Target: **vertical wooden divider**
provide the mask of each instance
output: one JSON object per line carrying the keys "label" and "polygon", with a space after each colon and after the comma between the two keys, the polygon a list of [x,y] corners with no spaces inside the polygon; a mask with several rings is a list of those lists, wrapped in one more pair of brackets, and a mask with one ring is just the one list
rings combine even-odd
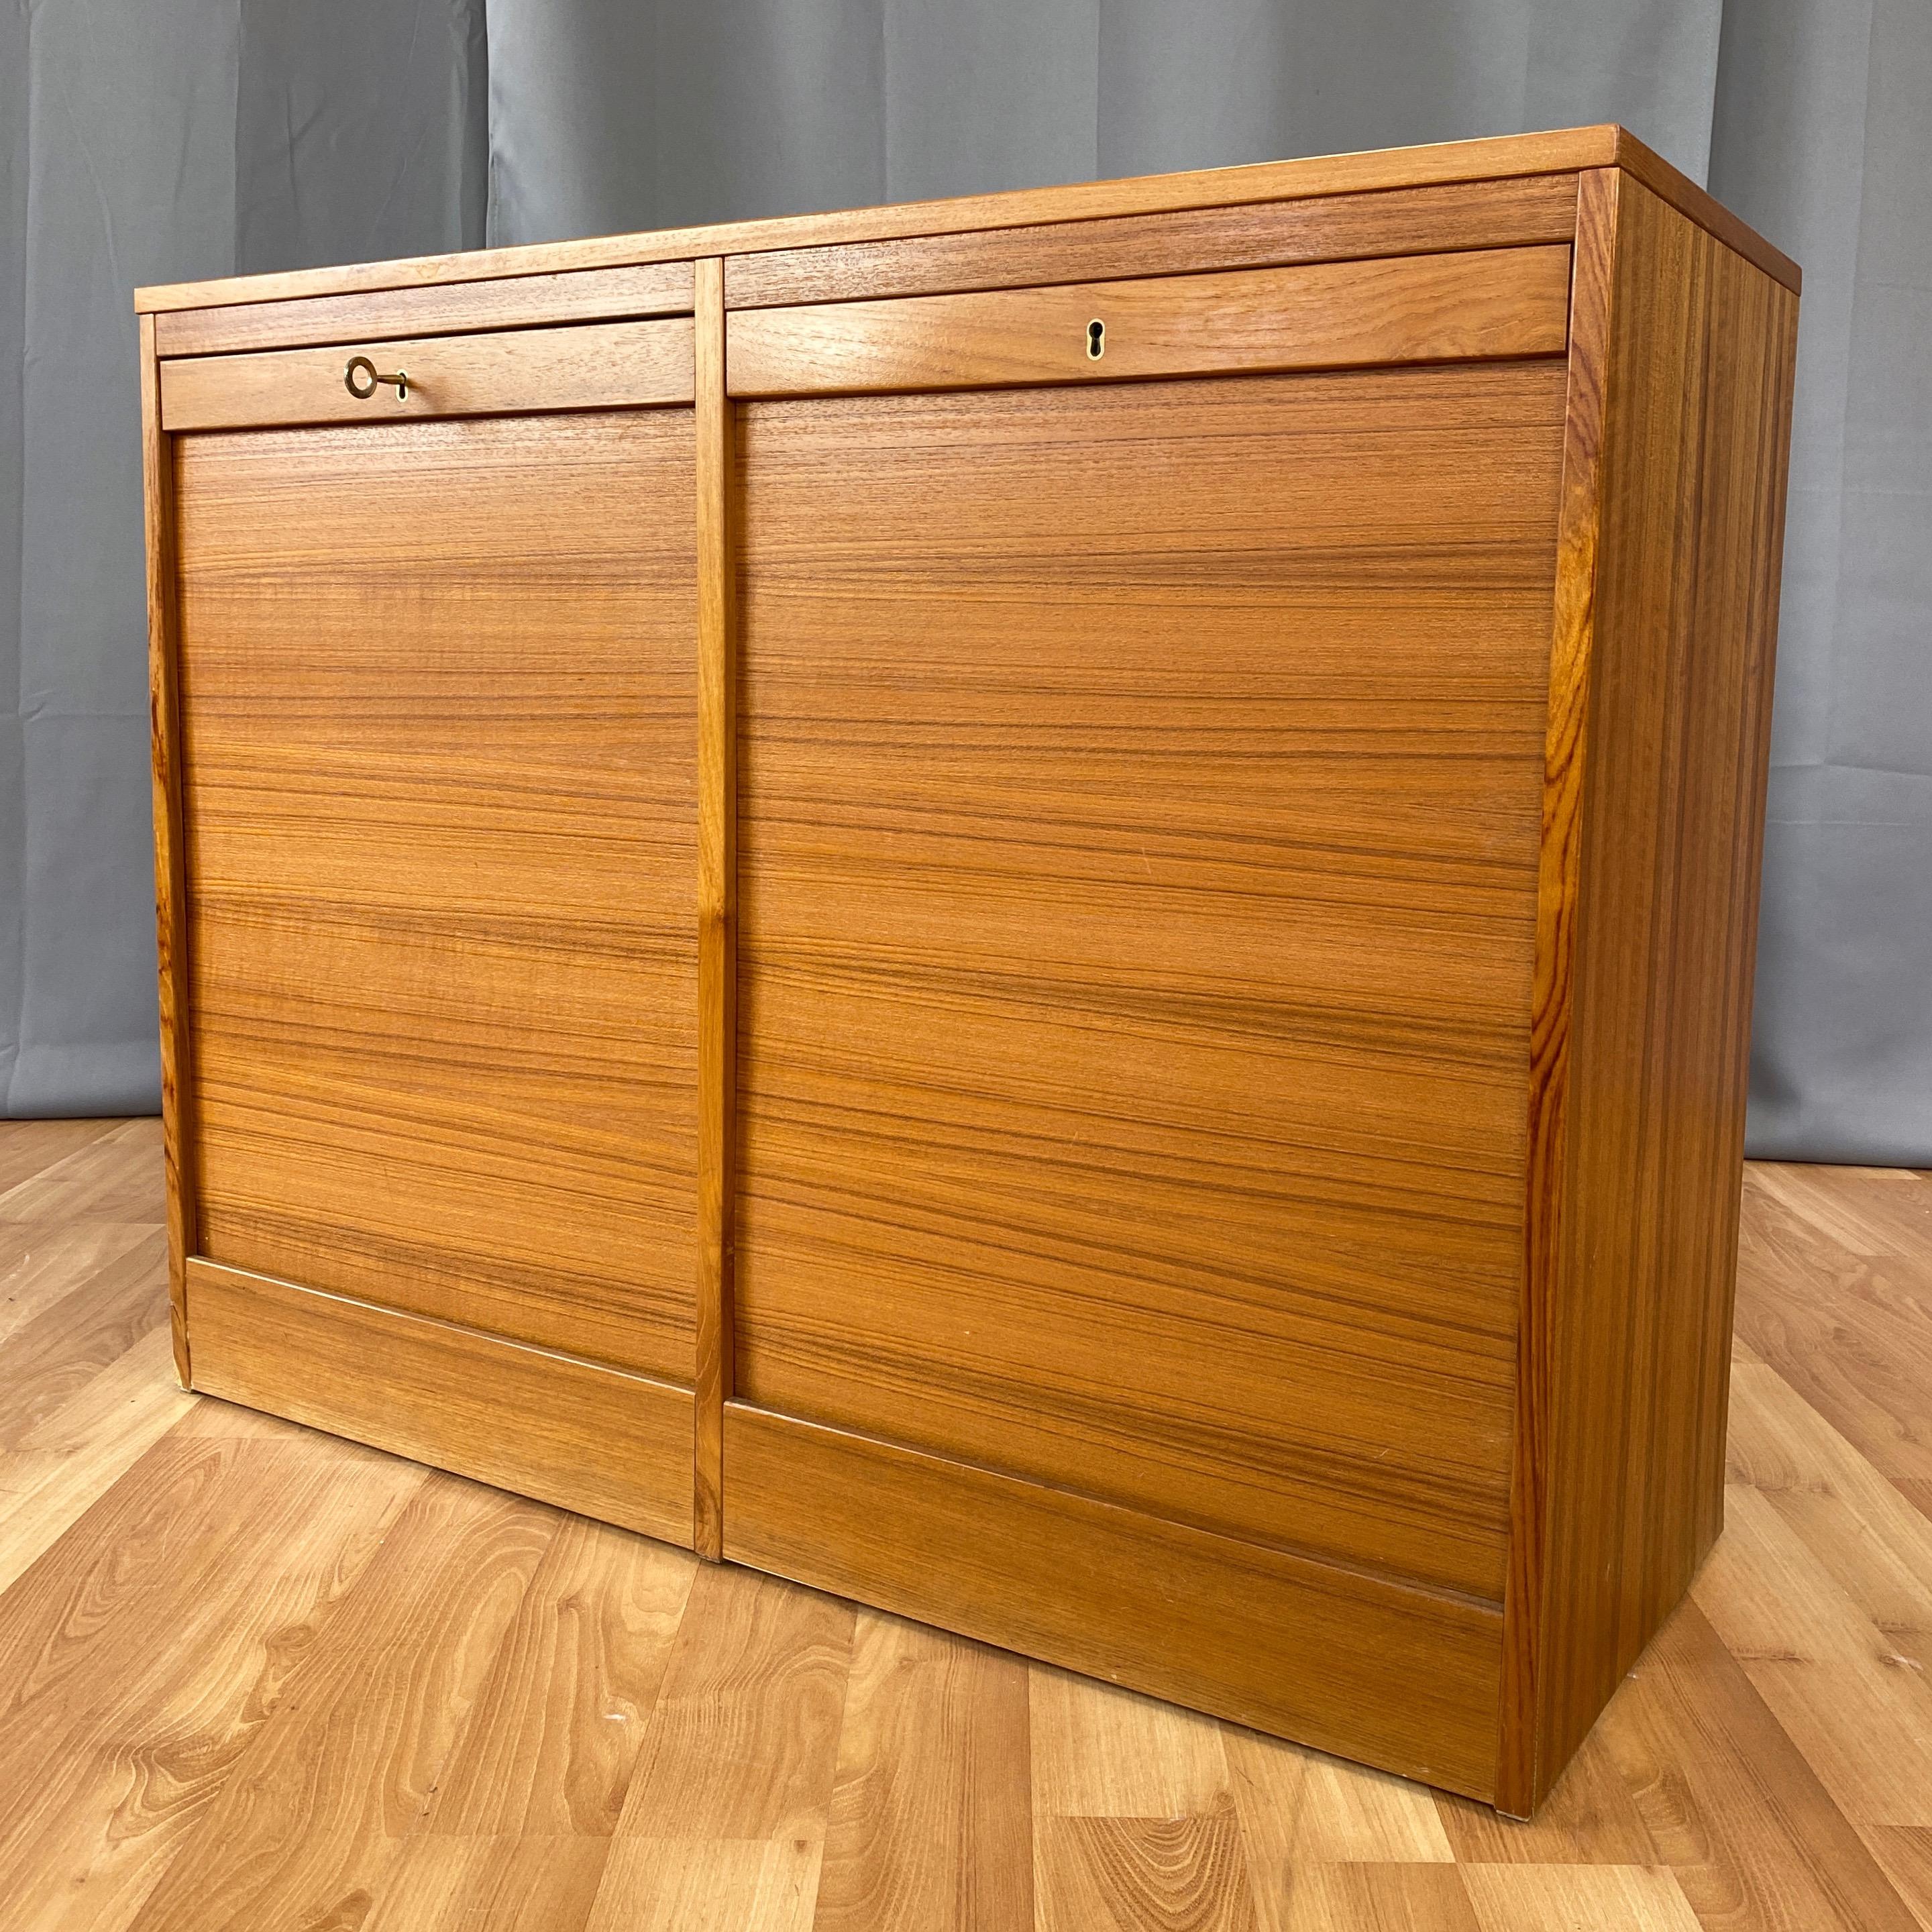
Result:
{"label": "vertical wooden divider", "polygon": [[1565,433],[1547,713],[1531,1024],[1524,1288],[1520,1315],[1516,1431],[1511,1481],[1510,1560],[1505,1586],[1501,1726],[1496,1805],[1508,1816],[1526,1816],[1538,1798],[1537,1712],[1543,1660],[1544,1588],[1547,1528],[1552,1306],[1558,1272],[1591,666],[1620,175],[1614,168],[1580,172],[1570,304]]}
{"label": "vertical wooden divider", "polygon": [[694,1390],[694,1549],[704,1558],[722,1560],[722,1406],[731,1393],[733,1157],[734,1139],[736,993],[736,548],[733,520],[735,427],[726,388],[723,261],[712,257],[694,263],[694,407],[698,620],[699,1229]]}
{"label": "vertical wooden divider", "polygon": [[162,429],[154,317],[145,313],[139,317],[149,640],[150,706],[163,1124],[172,1353],[182,1386],[192,1386],[186,1293],[186,1261],[196,1244],[193,1164],[188,970],[187,905],[182,818],[174,482],[172,443]]}

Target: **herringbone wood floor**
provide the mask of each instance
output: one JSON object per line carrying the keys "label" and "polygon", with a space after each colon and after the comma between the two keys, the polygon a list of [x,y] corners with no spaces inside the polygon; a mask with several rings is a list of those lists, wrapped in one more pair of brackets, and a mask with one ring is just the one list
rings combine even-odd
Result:
{"label": "herringbone wood floor", "polygon": [[1903,1172],[1758,1166],[1747,1174],[1728,1528],[1693,1594],[1640,1665],[1533,1826],[745,1571],[702,1567],[680,1552],[176,1389],[166,1344],[157,1128],[140,1121],[0,1125],[0,1927],[383,1932],[730,1928],[1248,1928],[1501,1932],[1766,1927],[1871,1932],[1932,1923],[1932,1177]]}

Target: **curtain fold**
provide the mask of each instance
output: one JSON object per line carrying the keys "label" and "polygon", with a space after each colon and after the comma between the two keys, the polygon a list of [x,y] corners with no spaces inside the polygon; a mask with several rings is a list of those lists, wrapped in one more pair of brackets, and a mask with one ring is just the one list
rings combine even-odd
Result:
{"label": "curtain fold", "polygon": [[1807,270],[1754,1052],[1751,1149],[1790,1157],[1932,1164],[1932,11],[1922,0],[164,0],[110,14],[95,0],[15,0],[0,16],[0,1112],[148,1108],[156,1094],[134,332],[127,294],[135,283],[653,227],[1620,119],[1800,260]]}
{"label": "curtain fold", "polygon": [[482,244],[487,204],[487,44],[481,0],[333,0],[328,8],[260,0],[153,0],[135,8],[87,0],[0,4],[0,1113],[10,1116],[152,1112],[158,1104],[139,407],[131,291],[136,285]]}
{"label": "curtain fold", "polygon": [[1932,1165],[1932,9],[1922,0],[1726,0],[1709,184],[1716,194],[1798,258],[1805,271],[1755,1009],[1750,1148],[1761,1156],[1915,1166]]}

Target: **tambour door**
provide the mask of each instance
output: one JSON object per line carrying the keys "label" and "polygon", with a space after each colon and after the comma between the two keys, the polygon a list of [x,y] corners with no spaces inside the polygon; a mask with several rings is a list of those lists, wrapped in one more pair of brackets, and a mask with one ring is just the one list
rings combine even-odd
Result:
{"label": "tambour door", "polygon": [[1487,1794],[1493,1775],[1523,1234],[1528,1027],[1565,368],[1568,249],[1556,248],[734,315],[728,341],[740,498],[739,1016],[734,1377],[724,1446],[726,1553],[1456,1787]]}
{"label": "tambour door", "polygon": [[[195,1244],[187,1292],[195,1382],[688,1542],[695,1247],[695,612],[690,323],[678,321],[372,346],[377,373],[411,374],[410,394],[350,394],[342,349],[164,363],[160,404],[174,445]],[[571,386],[572,340],[586,337],[597,387]],[[570,412],[514,414],[554,394]]]}

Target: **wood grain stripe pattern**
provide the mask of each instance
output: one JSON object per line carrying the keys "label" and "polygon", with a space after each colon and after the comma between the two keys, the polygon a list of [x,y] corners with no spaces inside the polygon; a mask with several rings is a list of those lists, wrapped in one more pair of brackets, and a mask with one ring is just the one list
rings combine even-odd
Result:
{"label": "wood grain stripe pattern", "polygon": [[[362,343],[251,354],[172,358],[160,364],[163,426],[170,432],[341,422],[374,425],[408,419],[685,404],[692,402],[692,335],[688,318]],[[384,385],[366,398],[351,394],[344,380],[349,360],[366,347],[379,372],[406,374],[406,394]]]}
{"label": "wood grain stripe pattern", "polygon": [[732,1223],[736,1076],[736,578],[735,428],[725,384],[722,264],[714,259],[698,265],[696,383],[698,596],[698,1280],[696,1341],[695,1549],[709,1559],[720,1556],[723,1502],[722,1406],[732,1391]]}
{"label": "wood grain stripe pattern", "polygon": [[164,312],[156,318],[156,347],[163,357],[232,353],[304,346],[640,318],[688,313],[693,307],[692,265],[674,262],[586,272],[532,275],[492,282],[467,282]]}
{"label": "wood grain stripe pattern", "polygon": [[730,392],[740,398],[961,388],[1557,355],[1566,346],[1569,250],[1546,246],[868,302],[844,302],[806,308],[735,310],[728,318]]}
{"label": "wood grain stripe pattern", "polygon": [[140,360],[148,626],[148,694],[157,925],[160,1096],[170,1247],[169,1274],[172,1352],[177,1375],[184,1388],[192,1384],[184,1263],[199,1244],[194,1212],[197,1184],[193,1165],[194,1084],[188,1022],[188,907],[182,814],[183,771],[179,685],[179,620],[174,465],[161,421],[154,321],[144,316],[140,326]]}
{"label": "wood grain stripe pattern", "polygon": [[668,410],[185,436],[178,440],[184,706],[201,1251],[216,1262],[439,1318],[691,1385],[696,1252],[696,620],[692,412]]}
{"label": "wood grain stripe pattern", "polygon": [[1299,263],[1569,242],[1575,230],[1576,176],[1560,173],[1233,207],[1181,209],[1156,214],[730,256],[724,261],[727,307],[755,308],[1285,266]]}
{"label": "wood grain stripe pattern", "polygon": [[[1130,1510],[734,1403],[726,1408],[726,1456],[732,1484],[724,1551],[733,1560],[942,1624],[963,1634],[1174,1699],[1189,1706],[1480,1796],[1493,1788],[1498,1612],[1268,1551]],[[795,1506],[800,1493],[813,1498],[809,1516]],[[1111,1606],[1104,1622],[1091,1613],[1096,1601]]]}
{"label": "wood grain stripe pattern", "polygon": [[1603,446],[1619,175],[1597,170],[1580,175],[1561,502],[1549,681],[1527,1096],[1528,1145],[1523,1301],[1518,1338],[1519,1359],[1498,1786],[1511,1810],[1526,1814],[1534,1780],[1535,1694],[1544,1634],[1541,1591],[1548,1528],[1552,1285],[1556,1279],[1561,1219],[1586,748],[1599,527],[1598,488]]}
{"label": "wood grain stripe pattern", "polygon": [[740,412],[744,533],[741,747],[737,1388],[755,1405],[1495,1602],[1502,1597],[1523,1203],[1522,1060],[1528,1018],[1563,380],[1560,362],[1039,392],[748,404]]}
{"label": "wood grain stripe pattern", "polygon": [[195,1320],[197,1388],[688,1548],[692,1538],[688,1477],[692,1400],[691,1390],[441,1322],[220,1266],[197,1256],[188,1263]]}

